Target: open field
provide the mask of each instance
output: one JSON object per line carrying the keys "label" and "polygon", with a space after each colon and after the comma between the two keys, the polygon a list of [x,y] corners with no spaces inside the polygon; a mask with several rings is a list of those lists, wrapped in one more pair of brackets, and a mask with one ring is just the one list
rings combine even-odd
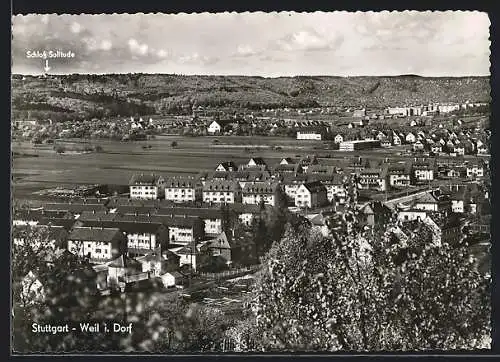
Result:
{"label": "open field", "polygon": [[[323,141],[298,141],[292,138],[231,136],[207,137],[159,136],[154,140],[131,142],[123,142],[103,140],[94,140],[91,144],[102,146],[104,152],[81,154],[56,154],[52,145],[34,145],[27,142],[13,142],[12,152],[37,155],[39,157],[12,157],[12,173],[14,197],[25,197],[35,191],[65,184],[127,184],[132,174],[138,172],[155,172],[170,176],[175,175],[197,174],[201,171],[212,171],[221,161],[233,161],[237,164],[246,163],[251,156],[263,157],[270,166],[274,166],[283,157],[296,157],[314,153],[320,157],[328,157],[320,161],[325,164],[333,163],[337,160],[345,157],[370,155],[370,158],[387,158],[405,160],[412,156],[404,155],[405,146],[388,149],[369,150],[361,152],[345,152],[325,150]],[[170,147],[173,141],[178,143],[177,148]],[[143,145],[151,145],[150,149],[142,149]],[[218,143],[213,143],[216,138]]]}

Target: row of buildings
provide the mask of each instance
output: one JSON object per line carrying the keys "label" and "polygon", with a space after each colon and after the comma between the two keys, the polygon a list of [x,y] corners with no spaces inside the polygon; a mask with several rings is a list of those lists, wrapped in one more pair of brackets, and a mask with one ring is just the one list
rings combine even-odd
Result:
{"label": "row of buildings", "polygon": [[342,203],[345,198],[345,183],[348,177],[354,175],[360,189],[384,192],[393,189],[402,189],[429,183],[439,179],[446,180],[451,178],[470,180],[483,179],[486,166],[482,161],[466,161],[462,163],[438,162],[434,159],[414,159],[410,161],[372,163],[364,161],[360,158],[355,158],[349,162],[339,162],[337,166],[322,164],[314,157],[298,159],[284,158],[271,170],[262,158],[253,158],[246,164],[238,166],[232,161],[220,163],[213,172],[187,177],[178,176],[164,177],[160,175],[143,173],[133,175],[129,183],[131,199],[162,199],[175,203],[192,203],[201,202],[209,204],[225,204],[240,203],[250,205],[266,204],[275,207],[283,194],[287,202],[299,207],[312,207],[332,203]]}

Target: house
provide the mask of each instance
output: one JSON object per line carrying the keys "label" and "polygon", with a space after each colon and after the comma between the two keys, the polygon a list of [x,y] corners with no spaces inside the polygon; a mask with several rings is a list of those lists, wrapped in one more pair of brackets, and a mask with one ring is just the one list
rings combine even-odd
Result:
{"label": "house", "polygon": [[134,174],[131,178],[129,183],[130,195],[130,199],[157,199],[162,194],[164,186],[165,181],[163,177],[153,174],[146,174],[142,173],[140,174]]}
{"label": "house", "polygon": [[200,252],[196,246],[192,243],[179,248],[171,249],[170,250],[179,256],[179,267],[183,267],[185,265],[189,266],[195,271],[201,267],[207,262],[208,256]]}
{"label": "house", "polygon": [[204,237],[204,232],[205,226],[203,221],[198,217],[184,215],[184,216],[165,215],[165,216],[158,215],[151,218],[157,222],[160,222],[168,228],[169,242],[171,244],[185,245],[200,240]]}
{"label": "house", "polygon": [[406,135],[405,139],[406,143],[411,143],[411,144],[415,143],[417,139],[415,135],[411,132],[410,132]]}
{"label": "house", "polygon": [[236,215],[235,216],[240,224],[247,226],[251,226],[254,221],[259,218],[261,214],[266,210],[269,210],[270,206],[268,205],[259,205],[249,204],[235,203],[233,204],[228,204],[229,209],[232,215]]}
{"label": "house", "polygon": [[294,164],[294,163],[293,159],[289,157],[284,157],[286,158],[282,158],[279,164],[282,165],[289,165]]}
{"label": "house", "polygon": [[326,134],[326,131],[324,127],[305,127],[298,130],[296,135],[296,139],[299,140],[323,140]]}
{"label": "house", "polygon": [[165,288],[169,288],[174,287],[177,285],[182,285],[185,279],[185,277],[180,273],[176,271],[172,271],[162,274],[160,277]]}
{"label": "house", "polygon": [[334,138],[334,143],[339,144],[344,141],[344,139],[343,135],[339,134],[337,134]]}
{"label": "house", "polygon": [[392,134],[392,144],[396,146],[398,146],[402,144],[402,140],[400,136],[394,132]]}
{"label": "house", "polygon": [[315,164],[316,165],[311,165],[307,168],[306,173],[310,175],[332,175],[336,173],[336,166]]}
{"label": "house", "polygon": [[169,272],[177,270],[179,266],[179,257],[173,253],[167,250],[160,252],[159,248],[151,253],[141,256],[137,257],[136,260],[141,264],[142,268],[142,272],[146,272],[153,276],[159,276],[166,272]]}
{"label": "house", "polygon": [[211,122],[207,128],[207,133],[211,135],[221,134],[224,133],[225,129],[232,121],[230,120],[215,120]]}
{"label": "house", "polygon": [[207,235],[219,235],[222,231],[222,220],[224,217],[224,210],[217,208],[202,208],[174,207],[163,207],[165,208],[160,208],[155,211],[155,215],[162,216],[166,216],[173,215],[179,217],[184,217],[184,215],[188,215],[191,217],[197,217],[201,219],[204,225],[204,233]]}
{"label": "house", "polygon": [[459,143],[460,144],[456,144],[454,148],[454,152],[459,156],[461,156],[465,155],[465,146],[463,144]]}
{"label": "house", "polygon": [[125,255],[121,255],[113,260],[108,264],[108,274],[107,283],[110,289],[120,289],[123,293],[127,284],[139,280],[148,279],[150,274],[146,272],[142,272],[142,264],[138,261]]}
{"label": "house", "polygon": [[283,186],[284,192],[286,196],[290,201],[294,203],[297,190],[301,185],[309,179],[310,175],[301,174],[299,175],[286,175],[282,177],[281,182]]}
{"label": "house", "polygon": [[227,161],[221,163],[216,167],[216,171],[223,172],[231,172],[236,171],[239,169],[233,161]]}
{"label": "house", "polygon": [[411,164],[407,163],[402,164],[398,164],[390,165],[387,168],[387,174],[389,186],[393,188],[404,188],[408,187],[411,183]]}
{"label": "house", "polygon": [[443,151],[442,149],[442,145],[439,143],[435,143],[431,145],[430,150],[432,152],[435,154],[441,153]]}
{"label": "house", "polygon": [[479,163],[469,163],[466,167],[466,174],[468,178],[480,178],[484,177],[484,170],[483,166]]}
{"label": "house", "polygon": [[255,157],[250,159],[245,168],[257,168],[263,170],[267,170],[267,165],[263,159],[264,158],[259,157]]}
{"label": "house", "polygon": [[327,191],[327,198],[328,202],[333,203],[335,202],[339,204],[344,204],[347,196],[345,187],[344,182],[344,176],[340,174],[333,174],[329,175],[316,175],[312,177],[315,181],[319,181],[326,187]]}
{"label": "house", "polygon": [[425,183],[434,180],[434,173],[435,169],[434,165],[430,162],[425,162],[415,161],[412,166],[412,183]]}
{"label": "house", "polygon": [[242,204],[259,204],[262,202],[269,205],[274,206],[276,205],[279,189],[278,185],[276,183],[262,182],[251,182],[253,183],[248,183],[243,187],[242,194]]}
{"label": "house", "polygon": [[416,151],[420,151],[424,150],[424,143],[423,145],[422,141],[419,140],[414,143],[413,144],[413,150]]}
{"label": "house", "polygon": [[202,189],[202,194],[203,202],[208,203],[230,203],[239,202],[241,199],[241,188],[238,182],[234,181],[226,180],[210,180],[205,182]]}
{"label": "house", "polygon": [[392,215],[391,210],[380,202],[369,202],[359,207],[361,223],[366,225],[373,226],[384,226],[390,219]]}
{"label": "house", "polygon": [[426,224],[431,227],[434,232],[434,242],[439,245],[446,243],[450,245],[458,245],[463,235],[461,231],[462,227],[462,223],[460,219],[456,214],[448,215],[441,213],[431,213],[422,221]]}
{"label": "house", "polygon": [[437,191],[431,191],[417,197],[414,201],[414,208],[417,209],[437,212],[449,209],[451,207],[451,203],[447,195],[442,194]]}
{"label": "house", "polygon": [[296,175],[302,173],[303,171],[302,166],[299,164],[279,164],[274,168],[273,172],[273,176],[277,177],[288,174],[292,175]]}
{"label": "house", "polygon": [[388,137],[386,133],[382,131],[379,131],[376,136],[375,138],[380,141],[387,139]]}
{"label": "house", "polygon": [[181,203],[194,202],[201,199],[201,184],[198,184],[198,181],[193,177],[173,177],[167,179],[164,186],[165,200],[172,201],[176,203]]}
{"label": "house", "polygon": [[403,208],[398,210],[397,219],[401,221],[407,222],[408,221],[423,220],[426,218],[429,211],[424,210],[420,209],[410,208]]}
{"label": "house", "polygon": [[386,191],[387,187],[386,182],[387,172],[387,168],[368,168],[359,171],[357,175],[358,181],[358,185],[359,189],[370,190],[382,191]]}
{"label": "house", "polygon": [[126,252],[127,240],[125,236],[118,228],[88,227],[74,227],[68,236],[67,246],[69,251],[81,257],[89,258],[91,262],[105,262],[115,259]]}
{"label": "house", "polygon": [[214,238],[209,240],[201,247],[201,251],[207,250],[211,256],[219,256],[224,259],[226,263],[231,263],[231,247],[225,232],[223,232]]}
{"label": "house", "polygon": [[317,181],[307,182],[300,185],[297,190],[295,197],[295,206],[299,207],[303,207],[312,208],[319,207],[324,205],[328,202],[327,195],[327,191],[325,186],[321,182]]}

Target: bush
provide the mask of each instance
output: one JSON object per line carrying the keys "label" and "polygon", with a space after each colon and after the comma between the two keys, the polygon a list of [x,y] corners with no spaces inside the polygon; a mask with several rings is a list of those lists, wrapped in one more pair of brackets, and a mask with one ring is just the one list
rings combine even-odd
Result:
{"label": "bush", "polygon": [[178,145],[177,141],[172,141],[171,146],[173,148],[177,147]]}

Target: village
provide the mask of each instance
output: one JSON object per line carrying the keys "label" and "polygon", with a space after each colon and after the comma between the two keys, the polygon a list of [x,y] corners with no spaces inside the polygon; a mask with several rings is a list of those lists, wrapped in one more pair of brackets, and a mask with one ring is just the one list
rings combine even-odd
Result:
{"label": "village", "polygon": [[[423,223],[434,231],[435,242],[459,245],[465,240],[485,255],[489,247],[490,194],[489,167],[486,143],[470,138],[473,132],[439,128],[431,134],[419,131],[402,134],[381,131],[371,140],[347,141],[336,136],[333,142],[338,143],[341,151],[372,150],[390,139],[388,147],[404,143],[411,150],[426,150],[438,156],[445,151],[471,157],[426,157],[423,153],[396,161],[352,154],[341,159],[327,160],[311,155],[282,158],[278,164],[269,164],[261,157],[251,157],[247,163],[241,164],[223,160],[213,166],[212,172],[204,172],[191,176],[170,176],[165,174],[141,172],[132,174],[128,182],[128,193],[110,195],[99,191],[99,185],[86,188],[81,186],[65,194],[60,193],[37,205],[26,204],[13,211],[13,242],[22,245],[26,242],[26,229],[45,229],[49,234],[54,252],[49,258],[71,255],[87,260],[100,294],[125,292],[139,288],[155,288],[189,297],[198,290],[214,288],[213,282],[250,275],[259,269],[259,260],[269,248],[259,244],[255,226],[261,221],[285,210],[304,219],[325,237],[329,237],[328,217],[343,211],[349,185],[354,185],[358,194],[357,206],[367,227],[375,227],[392,215],[396,215],[400,225],[397,234],[404,238],[411,234],[415,223]],[[31,298],[43,298],[43,281],[31,272],[21,281]],[[482,260],[484,272],[488,274],[487,261]],[[223,296],[225,302],[240,301]],[[215,302],[214,298],[206,297],[205,302]],[[34,285],[41,292],[33,294]]]}

